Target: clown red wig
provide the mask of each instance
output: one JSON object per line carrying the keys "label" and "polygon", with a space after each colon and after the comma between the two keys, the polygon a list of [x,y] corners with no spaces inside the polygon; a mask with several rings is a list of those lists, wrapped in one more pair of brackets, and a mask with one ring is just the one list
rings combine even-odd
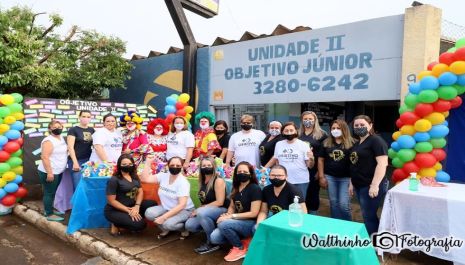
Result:
{"label": "clown red wig", "polygon": [[165,120],[160,118],[157,118],[150,121],[147,126],[147,133],[152,135],[154,134],[154,130],[157,125],[161,125],[163,127],[163,131],[162,135],[167,135],[169,131],[169,127]]}

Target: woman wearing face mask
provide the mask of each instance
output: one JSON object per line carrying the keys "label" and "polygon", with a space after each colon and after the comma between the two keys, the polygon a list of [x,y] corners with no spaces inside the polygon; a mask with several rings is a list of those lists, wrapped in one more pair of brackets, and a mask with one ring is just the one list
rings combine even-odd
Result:
{"label": "woman wearing face mask", "polygon": [[268,127],[269,129],[269,133],[266,137],[261,143],[259,148],[260,152],[260,161],[262,166],[266,165],[274,155],[275,146],[277,142],[283,140],[281,133],[282,124],[278,121],[273,121],[271,122],[270,122]]}
{"label": "woman wearing face mask", "polygon": [[53,204],[55,197],[56,191],[60,182],[67,163],[68,149],[65,141],[61,134],[63,129],[63,125],[59,121],[55,120],[48,124],[49,135],[42,140],[41,145],[41,162],[38,166],[38,171],[39,179],[43,189],[43,194],[44,214],[49,221],[62,221],[65,219],[59,215],[61,214],[53,209]]}
{"label": "woman wearing face mask", "polygon": [[233,185],[232,191],[230,197],[230,203],[227,212],[221,215],[217,220],[218,226],[212,233],[210,237],[212,243],[218,245],[228,243],[233,246],[229,253],[224,259],[227,261],[236,261],[242,258],[246,255],[252,232],[254,226],[259,212],[262,198],[262,193],[257,180],[253,166],[249,163],[244,161],[237,164],[234,170]]}
{"label": "woman wearing face mask", "polygon": [[309,179],[309,168],[313,167],[315,163],[313,153],[308,144],[298,139],[298,133],[297,126],[292,122],[287,122],[282,128],[281,133],[284,139],[276,144],[275,151],[273,157],[264,167],[268,168],[278,163],[286,168],[289,173],[288,181],[300,189],[300,190],[303,195],[307,191]]}
{"label": "woman wearing face mask", "polygon": [[122,154],[117,161],[117,170],[108,182],[106,190],[107,200],[107,204],[104,210],[105,217],[111,224],[110,234],[115,236],[120,234],[120,229],[124,229],[132,231],[140,231],[146,228],[146,223],[144,217],[145,210],[157,204],[153,201],[143,201],[143,192],[140,181],[137,175],[136,168],[134,160],[130,154]]}
{"label": "woman wearing face mask", "polygon": [[178,117],[180,116],[174,118],[171,126],[171,130],[167,137],[167,151],[166,155],[167,161],[173,157],[180,157],[183,161],[183,168],[185,169],[188,167],[193,155],[193,151],[195,144],[195,140],[194,136],[188,129],[186,120],[182,117]]}
{"label": "woman wearing face mask", "polygon": [[[301,120],[300,137],[299,139],[307,143],[311,148],[315,155],[315,161],[318,161],[318,156],[321,152],[322,142],[326,139],[327,135],[325,131],[321,129],[319,123],[318,118],[315,112],[311,111],[306,111],[301,114]],[[320,188],[318,179],[317,168],[317,164],[309,170],[310,178],[308,189],[303,195],[304,195],[306,202],[307,208],[310,214],[316,214],[319,207],[320,202],[319,195]]]}
{"label": "woman wearing face mask", "polygon": [[287,171],[285,167],[281,165],[275,165],[271,168],[269,176],[271,184],[265,187],[262,192],[263,198],[259,214],[257,218],[257,223],[254,230],[256,229],[260,222],[273,215],[278,213],[283,210],[288,210],[290,204],[292,204],[296,195],[299,199],[299,203],[302,208],[304,214],[308,212],[307,211],[303,197],[301,191],[291,183],[287,182]]}
{"label": "woman wearing face mask", "polygon": [[365,115],[359,115],[354,118],[354,135],[359,139],[351,149],[350,158],[351,163],[350,168],[350,174],[352,183],[359,201],[366,228],[370,235],[378,231],[379,219],[377,215],[377,211],[383,198],[388,190],[389,182],[385,176],[388,163],[387,149],[387,145],[382,138],[374,134],[373,124],[370,118]]}
{"label": "woman wearing face mask", "polygon": [[147,134],[148,142],[153,152],[154,158],[154,162],[158,164],[158,163],[162,163],[166,162],[167,139],[166,135],[167,135],[169,131],[169,127],[164,120],[160,118],[152,119],[147,126]]}
{"label": "woman wearing face mask", "polygon": [[224,180],[217,176],[214,159],[210,157],[204,157],[200,163],[199,188],[198,196],[201,206],[193,212],[191,216],[186,222],[185,226],[187,231],[194,232],[204,231],[207,238],[207,242],[198,247],[194,251],[200,254],[210,253],[219,249],[219,245],[215,245],[211,243],[210,235],[216,227],[216,222],[220,215],[226,212],[230,202],[226,197],[226,185]]}
{"label": "woman wearing face mask", "polygon": [[350,154],[349,150],[353,145],[354,142],[350,134],[349,128],[346,122],[342,120],[336,120],[331,123],[331,137],[329,137],[323,141],[323,148],[318,160],[318,165],[319,183],[322,188],[327,188],[329,196],[331,217],[344,220],[351,221],[351,217],[350,198],[353,194],[353,189],[350,178]]}
{"label": "woman wearing face mask", "polygon": [[220,158],[221,159],[225,162],[228,151],[228,146],[230,138],[230,134],[228,132],[228,126],[225,120],[219,120],[217,121],[216,121],[213,127],[219,143],[221,148],[221,150],[217,150],[214,154],[215,156]]}
{"label": "woman wearing face mask", "polygon": [[131,154],[135,161],[136,169],[143,161],[145,156],[152,151],[148,143],[147,134],[141,129],[143,120],[137,112],[129,111],[121,116],[120,117],[120,125],[124,128],[122,131],[123,153]]}
{"label": "woman wearing face mask", "polygon": [[221,147],[218,142],[216,135],[214,130],[209,126],[215,122],[215,118],[213,114],[209,112],[199,112],[195,117],[195,122],[199,127],[195,134],[195,146],[193,154],[193,158],[203,157],[207,156],[211,156],[215,151],[221,150]]}
{"label": "woman wearing face mask", "polygon": [[155,175],[151,175],[149,168],[154,159],[153,156],[149,155],[146,160],[146,165],[144,168],[142,175],[144,179],[149,181],[149,183],[159,183],[160,186],[158,194],[160,198],[161,205],[148,208],[145,213],[146,218],[151,221],[152,221],[160,228],[161,232],[158,236],[158,239],[162,239],[168,235],[170,231],[181,231],[181,239],[185,239],[189,234],[189,232],[185,230],[185,222],[191,215],[195,208],[190,196],[190,184],[182,173],[182,159],[179,157],[171,157],[168,161],[168,165],[169,173],[161,172]]}
{"label": "woman wearing face mask", "polygon": [[100,163],[104,161],[109,162],[116,163],[122,151],[122,135],[120,131],[116,129],[116,117],[110,113],[103,116],[104,127],[96,130],[92,136],[93,142],[93,149],[89,161]]}
{"label": "woman wearing face mask", "polygon": [[254,166],[260,167],[259,148],[260,144],[266,136],[262,131],[258,130],[252,129],[254,122],[254,118],[250,115],[246,114],[242,116],[240,121],[242,130],[238,132],[233,134],[230,139],[228,146],[228,152],[226,160],[226,165],[229,166],[231,165],[232,158],[235,157],[235,163],[237,164],[243,161],[248,162]]}
{"label": "woman wearing face mask", "polygon": [[93,127],[88,127],[91,119],[91,115],[90,111],[84,110],[79,112],[79,125],[73,127],[69,129],[67,136],[67,142],[69,154],[68,167],[69,172],[72,177],[73,186],[73,190],[75,190],[81,178],[80,168],[82,164],[88,161],[92,152],[92,135],[95,131]]}

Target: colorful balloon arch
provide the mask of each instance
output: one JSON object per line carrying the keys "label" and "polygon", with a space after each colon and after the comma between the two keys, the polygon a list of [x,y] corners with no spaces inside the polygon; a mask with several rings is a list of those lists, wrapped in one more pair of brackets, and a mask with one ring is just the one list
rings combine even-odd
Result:
{"label": "colorful balloon arch", "polygon": [[449,174],[442,170],[441,162],[447,157],[444,148],[447,142],[445,138],[449,132],[447,119],[450,109],[458,108],[462,103],[461,95],[465,92],[465,38],[457,41],[455,46],[439,56],[439,62],[434,62],[428,65],[427,70],[419,73],[417,82],[409,85],[409,92],[405,97],[404,102],[399,109],[400,117],[395,124],[400,129],[392,134],[394,141],[391,145],[388,154],[395,169],[392,177],[394,182],[398,182],[408,177],[414,171],[421,180],[429,180],[443,182],[448,182],[450,178]]}

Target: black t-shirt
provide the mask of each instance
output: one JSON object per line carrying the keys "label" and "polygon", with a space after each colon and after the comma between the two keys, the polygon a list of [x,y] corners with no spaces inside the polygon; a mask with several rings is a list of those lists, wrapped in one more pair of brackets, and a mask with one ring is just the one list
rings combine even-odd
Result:
{"label": "black t-shirt", "polygon": [[299,203],[304,203],[304,200],[300,190],[287,181],[277,198],[274,192],[274,185],[269,185],[264,188],[262,192],[263,198],[263,202],[267,204],[269,212],[273,215],[283,210],[289,210],[289,205],[293,203],[295,195],[299,197]]}
{"label": "black t-shirt", "polygon": [[[230,140],[230,134],[228,133],[224,134],[223,137],[219,138],[218,139],[219,145],[221,146],[221,150],[214,152],[214,155],[218,157],[220,157],[223,148],[228,148],[229,138]],[[225,162],[226,157],[225,155],[224,162]]]}
{"label": "black t-shirt", "polygon": [[322,151],[319,155],[319,157],[324,158],[324,173],[336,177],[350,177],[350,150],[344,148],[343,144],[337,144],[332,147],[326,147],[322,146],[321,151]]}
{"label": "black t-shirt", "polygon": [[320,153],[321,155],[322,142],[327,138],[327,134],[325,132],[324,135],[319,139],[318,140],[313,137],[313,134],[305,135],[307,134],[301,134],[299,138],[301,140],[309,144],[314,156],[315,162],[315,164],[313,168],[309,169],[310,175],[310,177],[314,177],[317,173],[317,167],[318,163],[317,163],[319,155]]}
{"label": "black t-shirt", "polygon": [[260,153],[260,161],[262,166],[265,166],[273,156],[274,154],[275,146],[277,142],[282,140],[284,139],[281,134],[277,136],[270,141],[267,140],[272,136],[268,134],[264,140],[261,143],[259,147]]}
{"label": "black t-shirt", "polygon": [[[212,202],[216,201],[216,196],[215,189],[214,189],[217,178],[215,178],[215,179],[210,190],[207,192],[206,193],[207,188],[207,184],[203,183],[202,184],[199,190],[198,195],[199,201],[200,201],[202,205],[206,205]],[[230,201],[226,196],[223,204],[222,207],[227,208],[229,207]]]}
{"label": "black t-shirt", "polygon": [[372,135],[367,137],[360,145],[360,142],[356,142],[350,151],[350,175],[352,179],[352,184],[356,187],[365,187],[370,185],[375,173],[375,169],[377,165],[376,157],[379,156],[387,155],[387,145],[384,140],[380,137],[376,135]]}
{"label": "black t-shirt", "polygon": [[[124,178],[120,178],[113,176],[108,181],[106,191],[106,195],[116,195],[116,200],[122,204],[128,207],[132,207],[135,205],[138,191],[141,186],[139,180],[134,179],[130,182]],[[112,207],[111,205],[107,204],[107,206]]]}
{"label": "black t-shirt", "polygon": [[88,160],[90,157],[92,150],[91,151],[92,143],[92,135],[95,131],[94,128],[90,127],[86,128],[82,128],[78,126],[76,126],[69,129],[68,134],[74,136],[75,138],[74,148],[77,160]]}
{"label": "black t-shirt", "polygon": [[238,213],[249,212],[251,208],[251,203],[254,201],[261,201],[262,199],[262,192],[260,188],[257,184],[253,183],[250,183],[240,192],[235,193],[232,199],[235,207],[235,213]]}

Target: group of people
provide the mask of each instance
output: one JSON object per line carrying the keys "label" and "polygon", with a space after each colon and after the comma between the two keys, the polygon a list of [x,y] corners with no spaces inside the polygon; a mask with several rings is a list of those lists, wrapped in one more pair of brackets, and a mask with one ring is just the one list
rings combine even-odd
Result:
{"label": "group of people", "polygon": [[[112,223],[111,234],[118,235],[121,230],[142,231],[146,226],[146,220],[154,222],[161,230],[158,238],[162,239],[172,231],[179,231],[182,240],[192,232],[205,231],[207,241],[194,250],[202,255],[217,250],[221,244],[227,243],[233,246],[224,260],[235,261],[245,256],[250,238],[261,221],[284,209],[288,209],[296,195],[305,213],[318,214],[321,187],[328,190],[331,217],[352,221],[350,202],[354,191],[358,199],[367,231],[371,234],[377,231],[379,223],[377,211],[388,188],[389,183],[385,175],[388,162],[386,143],[374,133],[373,123],[368,116],[361,115],[354,118],[352,132],[345,121],[338,119],[331,122],[329,134],[320,127],[317,115],[310,111],[302,112],[299,126],[292,122],[271,121],[267,133],[254,129],[254,118],[246,114],[240,118],[241,130],[231,135],[226,121],[215,121],[214,115],[204,111],[196,115],[195,123],[199,128],[194,134],[190,132],[187,121],[182,117],[175,117],[168,125],[164,119],[155,119],[149,122],[146,132],[141,129],[142,120],[136,112],[129,112],[119,118],[122,131],[116,128],[117,118],[110,114],[103,117],[104,127],[95,130],[89,125],[91,116],[89,112],[83,111],[79,114],[80,124],[68,130],[67,141],[61,136],[63,125],[58,121],[52,121],[49,125],[49,135],[42,141],[42,162],[37,169],[44,189],[44,208],[48,221],[63,221],[62,213],[53,210],[53,199],[64,170],[71,170],[75,189],[80,179],[80,165],[87,161],[105,162],[113,161],[117,164],[114,175],[107,183],[107,205],[104,212],[105,217]],[[199,186],[198,197],[201,205],[196,209],[190,195],[190,183],[185,177],[185,171],[195,157],[199,159]],[[214,160],[215,156],[221,158],[227,166],[233,168],[232,190],[228,190],[224,179],[219,176]],[[144,197],[143,183],[158,184],[159,203]],[[269,185],[261,189],[255,174],[256,167],[269,171]],[[153,164],[166,163],[166,171],[154,172]]]}

